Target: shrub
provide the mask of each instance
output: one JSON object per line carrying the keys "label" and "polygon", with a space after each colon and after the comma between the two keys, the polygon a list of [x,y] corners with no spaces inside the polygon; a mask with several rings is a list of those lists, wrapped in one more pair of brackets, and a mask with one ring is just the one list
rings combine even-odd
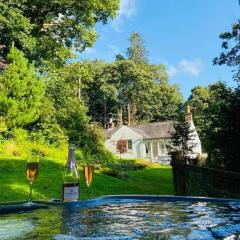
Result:
{"label": "shrub", "polygon": [[102,172],[103,174],[111,176],[117,178],[124,180],[126,180],[128,177],[127,173],[122,171],[120,171],[116,169],[104,169]]}

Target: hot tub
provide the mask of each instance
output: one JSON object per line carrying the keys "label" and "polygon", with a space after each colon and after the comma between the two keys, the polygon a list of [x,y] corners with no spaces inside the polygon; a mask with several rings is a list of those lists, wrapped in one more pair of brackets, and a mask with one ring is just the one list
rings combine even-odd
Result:
{"label": "hot tub", "polygon": [[82,201],[74,203],[56,203],[36,202],[32,205],[27,205],[24,203],[4,204],[0,204],[0,240],[13,239],[22,239],[45,240],[49,239],[62,240],[93,239],[125,239],[170,239],[174,240],[187,239],[240,239],[240,201],[232,199],[216,199],[210,198],[188,197],[158,196],[132,196],[106,196],[87,201]]}

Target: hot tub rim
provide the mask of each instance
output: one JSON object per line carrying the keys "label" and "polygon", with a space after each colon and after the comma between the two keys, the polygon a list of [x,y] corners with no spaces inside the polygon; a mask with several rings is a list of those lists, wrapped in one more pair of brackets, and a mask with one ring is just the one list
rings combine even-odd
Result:
{"label": "hot tub rim", "polygon": [[43,201],[39,200],[33,201],[31,205],[27,205],[25,201],[17,201],[4,203],[0,201],[0,215],[3,214],[31,211],[44,208],[48,208],[51,206],[79,207],[83,208],[104,205],[112,203],[112,204],[121,203],[126,203],[135,201],[137,202],[141,201],[158,202],[203,202],[222,203],[239,202],[240,204],[240,199],[216,198],[207,197],[191,196],[183,196],[161,195],[137,195],[131,194],[133,195],[107,195],[99,197],[92,199],[75,202],[70,202],[66,203],[60,202],[62,201],[58,199],[54,199],[47,201]]}

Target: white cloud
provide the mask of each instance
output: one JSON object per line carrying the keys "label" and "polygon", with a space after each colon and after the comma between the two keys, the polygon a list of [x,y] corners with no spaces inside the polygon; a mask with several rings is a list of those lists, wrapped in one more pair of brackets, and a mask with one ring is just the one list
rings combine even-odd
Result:
{"label": "white cloud", "polygon": [[121,0],[120,4],[120,8],[118,13],[118,17],[124,17],[129,18],[135,15],[136,13],[136,0]]}
{"label": "white cloud", "polygon": [[184,59],[180,61],[179,66],[179,67],[181,71],[182,72],[191,76],[196,76],[196,77],[202,72],[203,68],[203,64],[201,60],[200,59],[186,60]]}
{"label": "white cloud", "polygon": [[84,52],[86,54],[91,55],[92,54],[96,54],[96,49],[94,48],[86,48]]}
{"label": "white cloud", "polygon": [[112,26],[115,31],[120,32],[122,29],[122,25],[124,21],[124,19],[128,19],[132,17],[136,14],[137,7],[137,3],[136,5],[137,0],[121,0],[120,3],[120,7],[119,9],[117,18],[112,22]]}
{"label": "white cloud", "polygon": [[[200,75],[204,68],[204,65],[201,59],[199,58],[194,58],[196,59],[188,60],[184,59],[180,60],[177,64],[173,65],[171,64],[167,61],[166,60],[158,61],[157,62],[161,62],[166,66],[167,72],[170,77],[174,77],[177,75],[182,74],[194,77],[198,77]],[[156,62],[156,59],[155,60],[154,62]]]}
{"label": "white cloud", "polygon": [[173,77],[177,75],[178,71],[176,67],[172,65],[168,65],[170,66],[167,66],[167,72],[169,77]]}

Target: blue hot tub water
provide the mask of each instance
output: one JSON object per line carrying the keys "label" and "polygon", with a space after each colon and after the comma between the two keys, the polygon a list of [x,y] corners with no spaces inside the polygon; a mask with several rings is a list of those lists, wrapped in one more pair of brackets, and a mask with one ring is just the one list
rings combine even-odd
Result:
{"label": "blue hot tub water", "polygon": [[228,200],[200,198],[164,197],[154,196],[117,196],[113,197],[104,197],[93,200],[67,204],[45,204],[39,205],[40,209],[29,211],[18,208],[18,213],[0,214],[0,240],[13,239],[30,239],[43,240],[48,239],[63,240],[92,239],[167,239],[175,240],[188,239],[240,239],[240,202],[236,200]]}

